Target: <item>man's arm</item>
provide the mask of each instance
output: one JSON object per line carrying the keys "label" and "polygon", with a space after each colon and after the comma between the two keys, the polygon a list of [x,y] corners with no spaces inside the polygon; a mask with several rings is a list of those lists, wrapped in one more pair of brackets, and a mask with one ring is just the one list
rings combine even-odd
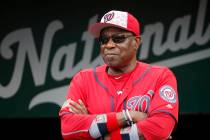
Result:
{"label": "man's arm", "polygon": [[[127,137],[131,137],[131,138],[135,139],[138,137],[142,139],[144,138],[142,134],[140,133],[139,132],[135,123],[139,122],[137,121],[142,121],[146,119],[148,114],[136,111],[131,111],[127,112],[131,118],[134,124],[130,124],[128,127],[127,117],[129,116],[125,116],[125,110],[124,112],[120,112],[114,113],[115,117],[116,115],[116,124],[113,123],[111,124],[108,121],[113,121],[109,119],[108,118],[106,126],[112,128],[109,128],[107,133],[105,134],[103,134],[103,139],[107,140],[112,139],[119,139],[119,140]],[[78,100],[78,102],[71,101],[68,107],[70,107],[68,108],[74,112],[72,113],[79,114],[88,114],[87,110],[84,104],[81,100]],[[110,114],[114,114],[112,113],[102,114],[98,115],[107,115],[107,118]],[[94,127],[89,129],[93,129],[97,126],[95,123],[95,125],[90,125]],[[92,131],[90,130],[90,133],[98,133],[97,131]],[[91,134],[93,135],[100,136],[97,134]],[[113,125],[119,126],[118,127],[114,127]],[[101,128],[96,128],[99,129]],[[94,124],[94,122],[92,123]],[[97,119],[97,116],[96,117]],[[99,132],[100,134],[100,131]]]}
{"label": "man's arm", "polygon": [[[80,113],[81,112],[74,113],[75,110],[69,108],[70,102],[73,101],[80,102],[79,99],[81,99],[85,106],[86,96],[86,88],[84,82],[83,77],[81,72],[80,72],[76,74],[72,79],[67,92],[66,100],[61,108],[59,112],[59,115],[61,123],[61,133],[63,137],[63,139],[67,140],[70,139],[87,139],[87,140],[92,139],[94,139],[90,136],[89,131],[90,126],[96,115],[92,114],[88,114]],[[80,109],[83,110],[84,112],[84,109]]]}
{"label": "man's arm", "polygon": [[[118,129],[114,129],[110,132],[105,135],[104,138],[106,140],[112,140],[116,139],[123,140],[123,136],[125,138],[127,137],[135,139],[138,135],[139,140],[144,140],[145,138],[143,135],[142,131],[147,134],[149,133],[152,137],[147,139],[155,139],[153,138],[160,139],[157,137],[160,137],[164,130],[164,132],[165,132],[163,137],[170,137],[166,135],[173,129],[175,122],[173,118],[169,115],[164,113],[156,113],[148,118],[146,113],[130,110],[129,113],[131,117],[134,124],[131,126],[124,127],[128,124],[126,124],[126,120],[123,114],[123,112],[120,112],[116,113],[116,116],[119,127]],[[69,109],[73,111],[76,114],[88,114],[87,110],[84,104],[81,100],[78,100],[78,102],[71,101],[69,105]],[[140,129],[137,128],[139,127]]]}
{"label": "man's arm", "polygon": [[85,139],[90,140],[94,139],[89,135],[89,128],[91,124],[95,117],[95,115],[85,114],[85,111],[81,112],[74,113],[76,110],[72,108],[70,108],[70,105],[71,99],[68,99],[64,104],[61,109],[59,113],[60,118],[61,122],[61,133],[63,137],[63,139],[67,140],[70,139]]}

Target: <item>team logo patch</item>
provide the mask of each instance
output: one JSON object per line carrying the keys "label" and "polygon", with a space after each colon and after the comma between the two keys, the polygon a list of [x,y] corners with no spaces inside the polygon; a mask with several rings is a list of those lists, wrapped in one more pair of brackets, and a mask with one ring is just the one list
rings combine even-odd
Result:
{"label": "team logo patch", "polygon": [[111,20],[112,20],[112,19],[114,16],[114,12],[113,12],[106,14],[104,17],[104,21],[105,23]]}
{"label": "team logo patch", "polygon": [[160,88],[160,97],[166,101],[171,103],[175,103],[176,101],[176,94],[175,90],[170,86],[166,85]]}

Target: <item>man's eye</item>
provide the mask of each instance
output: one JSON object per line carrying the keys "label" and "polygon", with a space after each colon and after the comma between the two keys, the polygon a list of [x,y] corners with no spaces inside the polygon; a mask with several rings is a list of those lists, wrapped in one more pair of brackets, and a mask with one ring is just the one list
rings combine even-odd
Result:
{"label": "man's eye", "polygon": [[124,42],[125,38],[124,36],[117,36],[112,38],[113,42],[118,43],[120,43]]}
{"label": "man's eye", "polygon": [[103,36],[99,38],[99,42],[102,44],[106,44],[108,42],[109,38],[105,36]]}

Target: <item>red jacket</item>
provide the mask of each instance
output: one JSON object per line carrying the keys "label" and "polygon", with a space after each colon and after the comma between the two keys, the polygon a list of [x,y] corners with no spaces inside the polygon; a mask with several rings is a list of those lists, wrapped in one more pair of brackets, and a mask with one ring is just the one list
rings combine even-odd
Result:
{"label": "red jacket", "polygon": [[74,114],[70,112],[68,108],[64,107],[60,109],[59,115],[61,119],[61,128],[62,134],[64,139],[92,139],[89,133],[89,129],[92,122],[97,114],[101,114],[113,112],[121,112],[124,108],[145,112],[148,114],[148,118],[143,121],[141,121],[136,124],[139,131],[143,134],[146,139],[165,139],[169,137],[174,127],[178,121],[178,99],[177,86],[176,79],[174,75],[168,68],[159,66],[154,66],[140,62],[138,64],[134,70],[130,74],[129,78],[124,86],[123,93],[117,94],[116,89],[112,82],[109,75],[106,72],[107,65],[104,65],[91,69],[82,70],[75,75],[72,80],[68,90],[67,99],[71,99],[75,101],[81,99],[89,111],[89,115],[84,115]]}

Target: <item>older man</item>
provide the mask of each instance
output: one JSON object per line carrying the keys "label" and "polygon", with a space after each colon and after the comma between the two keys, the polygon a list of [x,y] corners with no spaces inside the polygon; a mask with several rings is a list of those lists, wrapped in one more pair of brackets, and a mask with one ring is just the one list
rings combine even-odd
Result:
{"label": "older man", "polygon": [[61,120],[61,128],[63,139],[98,139],[131,140],[146,139],[151,140],[168,139],[178,121],[178,99],[176,78],[172,72],[167,67],[155,66],[141,62],[137,60],[137,51],[141,43],[140,30],[140,26],[138,20],[130,13],[122,11],[113,10],[108,12],[102,17],[101,21],[92,25],[89,30],[93,36],[99,39],[100,45],[100,52],[105,64],[91,69],[80,70],[73,78],[69,87],[66,100],[59,113]]}

